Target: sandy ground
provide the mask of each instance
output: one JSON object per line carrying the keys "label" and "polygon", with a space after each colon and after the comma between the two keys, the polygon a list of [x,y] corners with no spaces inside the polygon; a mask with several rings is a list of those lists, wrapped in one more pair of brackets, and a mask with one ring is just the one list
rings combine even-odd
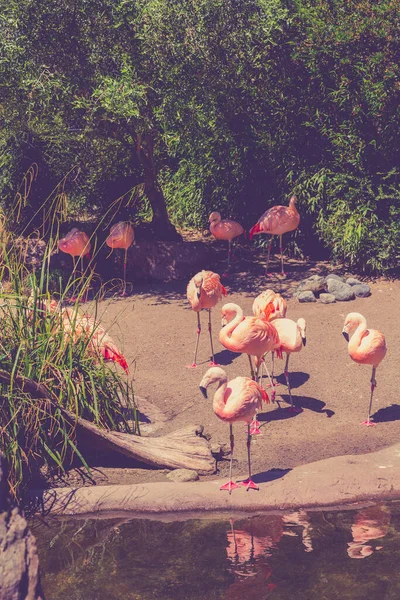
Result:
{"label": "sandy ground", "polygon": [[[291,261],[287,263],[287,277],[265,278],[262,256],[257,257],[246,248],[242,248],[231,274],[224,282],[229,292],[228,301],[238,303],[249,316],[253,300],[262,289],[271,288],[288,298],[288,317],[296,320],[303,316],[307,323],[307,345],[300,353],[292,356],[289,364],[290,378],[295,405],[303,410],[298,413],[289,412],[289,399],[283,376],[284,361],[275,360],[279,384],[276,397],[282,400],[281,409],[275,404],[266,407],[258,419],[262,422],[261,435],[253,437],[252,449],[253,471],[257,482],[269,481],[275,469],[287,469],[334,456],[372,452],[398,442],[399,434],[400,404],[397,399],[400,380],[396,343],[400,336],[400,325],[395,317],[400,301],[400,282],[381,280],[371,284],[372,294],[369,298],[326,305],[320,303],[302,304],[289,296],[299,281],[312,274],[334,272],[333,268],[325,263],[314,264]],[[186,282],[175,282],[156,286],[135,286],[131,297],[106,300],[102,306],[103,320],[123,350],[130,364],[136,393],[154,403],[170,417],[156,433],[161,435],[191,423],[203,424],[212,441],[224,443],[229,442],[229,427],[215,416],[212,410],[212,392],[206,401],[199,391],[199,383],[208,366],[210,354],[206,311],[201,314],[203,328],[201,335],[197,369],[187,369],[193,358],[197,321],[186,299]],[[372,413],[377,426],[368,428],[359,424],[366,418],[369,400],[371,367],[357,365],[348,356],[347,345],[341,334],[345,315],[353,310],[364,314],[370,327],[378,329],[385,334],[388,348],[387,356],[377,371],[377,384]],[[221,305],[217,305],[212,314],[213,336],[217,361],[231,378],[241,375],[249,376],[248,356],[234,354],[223,348],[218,341]],[[120,483],[165,480],[165,472],[125,469],[107,470],[95,477],[99,483]],[[237,476],[247,474],[246,424],[238,423],[234,428],[235,437],[234,470]],[[220,461],[218,476],[226,476],[228,461]],[[224,265],[203,265],[222,273]],[[274,260],[272,267],[278,269],[278,262]]]}

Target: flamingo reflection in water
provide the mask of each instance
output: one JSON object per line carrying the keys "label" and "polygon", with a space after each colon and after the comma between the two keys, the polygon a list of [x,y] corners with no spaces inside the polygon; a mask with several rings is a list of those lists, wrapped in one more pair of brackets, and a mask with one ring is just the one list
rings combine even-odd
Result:
{"label": "flamingo reflection in water", "polygon": [[375,540],[385,537],[388,532],[391,516],[389,507],[383,505],[379,505],[366,508],[359,511],[356,515],[351,529],[353,541],[349,542],[347,552],[350,558],[362,559],[372,555],[374,551],[382,549],[382,546],[373,546],[366,543]]}

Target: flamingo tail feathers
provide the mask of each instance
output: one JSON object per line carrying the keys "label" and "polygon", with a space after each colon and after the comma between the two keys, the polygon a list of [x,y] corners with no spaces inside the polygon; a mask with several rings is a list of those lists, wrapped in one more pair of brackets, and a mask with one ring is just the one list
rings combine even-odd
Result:
{"label": "flamingo tail feathers", "polygon": [[223,295],[226,296],[228,295],[228,292],[226,288],[222,285],[221,286],[221,290]]}
{"label": "flamingo tail feathers", "polygon": [[262,401],[268,404],[270,403],[270,399],[267,393],[263,388],[261,392],[262,396]]}
{"label": "flamingo tail feathers", "polygon": [[272,313],[273,314],[275,312],[275,308],[273,302],[269,302],[264,310],[265,319],[268,321]]}
{"label": "flamingo tail feathers", "polygon": [[277,358],[282,359],[283,359],[283,353],[282,346],[276,349],[275,350],[277,357]]}
{"label": "flamingo tail feathers", "polygon": [[124,356],[117,350],[106,346],[106,347],[102,348],[101,351],[105,361],[109,360],[117,363],[123,368],[127,375],[129,374],[129,370],[127,362]]}
{"label": "flamingo tail feathers", "polygon": [[249,234],[249,235],[251,241],[255,233],[260,233],[261,231],[260,223],[257,223],[250,229]]}

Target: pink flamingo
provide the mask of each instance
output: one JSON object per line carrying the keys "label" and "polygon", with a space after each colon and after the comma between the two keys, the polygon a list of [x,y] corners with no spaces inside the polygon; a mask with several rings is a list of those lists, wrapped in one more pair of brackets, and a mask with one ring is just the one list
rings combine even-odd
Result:
{"label": "pink flamingo", "polygon": [[74,344],[78,343],[83,338],[86,343],[86,352],[91,356],[98,358],[100,354],[105,361],[112,361],[119,364],[125,371],[128,375],[128,365],[126,360],[100,322],[87,315],[82,314],[76,307],[68,308],[62,308],[60,302],[49,298],[40,298],[39,292],[32,290],[28,303],[29,311],[29,318],[33,317],[35,297],[38,308],[44,315],[53,316],[52,327],[54,333],[61,330],[66,341],[72,340]]}
{"label": "pink flamingo", "polygon": [[239,421],[244,421],[247,425],[248,474],[248,479],[240,483],[248,489],[259,489],[257,485],[252,481],[251,474],[251,458],[250,453],[251,437],[252,433],[260,433],[251,430],[250,423],[254,422],[254,418],[257,412],[262,406],[262,401],[269,403],[269,399],[267,394],[254,380],[244,377],[237,377],[229,382],[226,374],[224,370],[217,367],[213,367],[208,370],[200,382],[200,389],[204,397],[207,398],[207,389],[211,384],[218,383],[218,388],[214,395],[213,405],[213,409],[216,416],[230,425],[230,439],[231,453],[230,460],[229,481],[220,488],[222,490],[228,490],[230,494],[233,488],[240,487],[232,481],[232,465],[234,446],[233,423]]}
{"label": "pink flamingo", "polygon": [[126,279],[127,257],[128,248],[131,246],[134,240],[134,230],[130,223],[128,222],[121,221],[111,227],[109,235],[106,240],[106,244],[112,249],[124,249],[125,253],[124,260],[124,280],[123,289],[120,296],[126,296]]}
{"label": "pink flamingo", "polygon": [[209,217],[210,231],[215,238],[228,241],[228,264],[227,268],[229,271],[231,254],[231,244],[233,239],[245,233],[244,228],[236,221],[227,219],[221,220],[221,216],[219,212],[212,212]]}
{"label": "pink flamingo", "polygon": [[[265,311],[265,320],[257,317],[244,317],[242,309],[237,305],[229,302],[222,307],[222,328],[219,335],[219,341],[224,347],[233,352],[242,353],[247,353],[250,366],[251,376],[253,380],[258,379],[258,371],[262,356],[266,353],[274,349],[279,350],[280,344],[279,336],[273,324],[268,322],[269,315],[274,309],[272,303],[268,305]],[[256,356],[257,373],[255,373],[252,365],[251,356]],[[271,387],[274,395],[275,390],[267,369],[265,366]],[[259,426],[259,422],[255,422],[255,428]]]}
{"label": "pink flamingo", "polygon": [[281,274],[285,275],[283,268],[283,257],[282,234],[295,230],[299,226],[300,220],[300,216],[295,206],[296,200],[296,196],[290,198],[289,206],[273,206],[264,213],[250,231],[250,240],[255,234],[262,233],[269,233],[271,237],[268,247],[268,252],[266,270],[267,275],[269,275],[268,270],[272,241],[274,235],[280,235]]}
{"label": "pink flamingo", "polygon": [[197,331],[197,336],[193,363],[187,368],[197,368],[196,360],[201,329],[200,316],[200,311],[204,309],[208,310],[209,317],[208,328],[210,339],[212,358],[211,366],[215,366],[214,357],[214,352],[212,339],[211,316],[211,310],[218,302],[222,297],[227,295],[227,291],[221,283],[219,275],[211,271],[203,270],[195,275],[189,282],[187,289],[187,298],[191,304],[191,308],[197,313],[198,326]]}
{"label": "pink flamingo", "polygon": [[[267,289],[259,294],[255,299],[253,303],[252,310],[254,316],[261,318],[265,318],[265,311],[269,303],[273,303],[274,311],[269,314],[268,320],[271,321],[285,317],[287,310],[287,304],[284,298],[280,294],[276,293],[271,289]],[[274,370],[275,351],[271,351],[272,361],[272,380],[274,383],[274,388],[271,394],[272,401],[275,401],[275,387],[278,385],[273,376]],[[264,364],[264,357],[261,362]]]}
{"label": "pink flamingo", "polygon": [[[286,318],[282,318],[274,321],[274,325],[278,333],[280,341],[280,350],[286,353],[286,361],[284,373],[291,403],[290,411],[301,412],[301,409],[295,408],[293,402],[290,385],[288,366],[291,353],[300,352],[306,344],[306,321],[302,318],[298,319],[297,322]],[[272,380],[274,376],[272,372]]]}
{"label": "pink flamingo", "polygon": [[74,277],[73,296],[72,301],[76,301],[75,294],[75,280],[76,266],[75,257],[80,257],[81,261],[82,275],[83,273],[83,259],[85,255],[88,259],[90,256],[91,244],[88,236],[85,232],[81,231],[74,227],[70,232],[67,233],[65,237],[59,240],[58,245],[59,249],[63,252],[71,255],[73,262],[73,279]]}
{"label": "pink flamingo", "polygon": [[[363,364],[372,365],[371,386],[370,405],[369,403],[368,418],[362,424],[368,426],[376,425],[370,419],[370,415],[374,390],[377,384],[375,377],[376,370],[379,365],[386,355],[387,349],[384,335],[379,331],[372,329],[367,329],[367,322],[364,316],[359,313],[349,313],[346,317],[342,333],[348,343],[348,352],[353,361],[359,364]],[[349,342],[349,333],[353,333]]]}

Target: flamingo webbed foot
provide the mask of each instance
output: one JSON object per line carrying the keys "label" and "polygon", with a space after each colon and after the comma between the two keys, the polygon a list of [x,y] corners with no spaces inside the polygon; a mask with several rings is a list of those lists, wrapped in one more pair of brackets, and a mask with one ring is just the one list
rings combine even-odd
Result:
{"label": "flamingo webbed foot", "polygon": [[245,486],[247,492],[250,488],[251,489],[259,490],[259,486],[253,482],[251,478],[249,478],[245,480],[240,482],[240,485]]}
{"label": "flamingo webbed foot", "polygon": [[197,364],[195,363],[190,364],[192,365],[186,365],[186,368],[190,369],[194,369],[197,368]]}
{"label": "flamingo webbed foot", "polygon": [[300,407],[292,406],[290,408],[289,406],[289,411],[294,413],[298,413],[302,412],[302,409]]}
{"label": "flamingo webbed foot", "polygon": [[220,366],[219,364],[213,361],[211,361],[208,366],[211,367],[216,367]]}
{"label": "flamingo webbed foot", "polygon": [[376,423],[373,422],[369,420],[367,420],[363,422],[360,424],[368,427],[371,427],[376,426]]}
{"label": "flamingo webbed foot", "polygon": [[260,427],[255,427],[251,429],[250,430],[250,435],[254,435],[261,434],[261,432],[259,428]]}
{"label": "flamingo webbed foot", "polygon": [[230,480],[225,484],[220,487],[220,490],[223,491],[228,491],[230,495],[232,489],[239,488],[239,485]]}

